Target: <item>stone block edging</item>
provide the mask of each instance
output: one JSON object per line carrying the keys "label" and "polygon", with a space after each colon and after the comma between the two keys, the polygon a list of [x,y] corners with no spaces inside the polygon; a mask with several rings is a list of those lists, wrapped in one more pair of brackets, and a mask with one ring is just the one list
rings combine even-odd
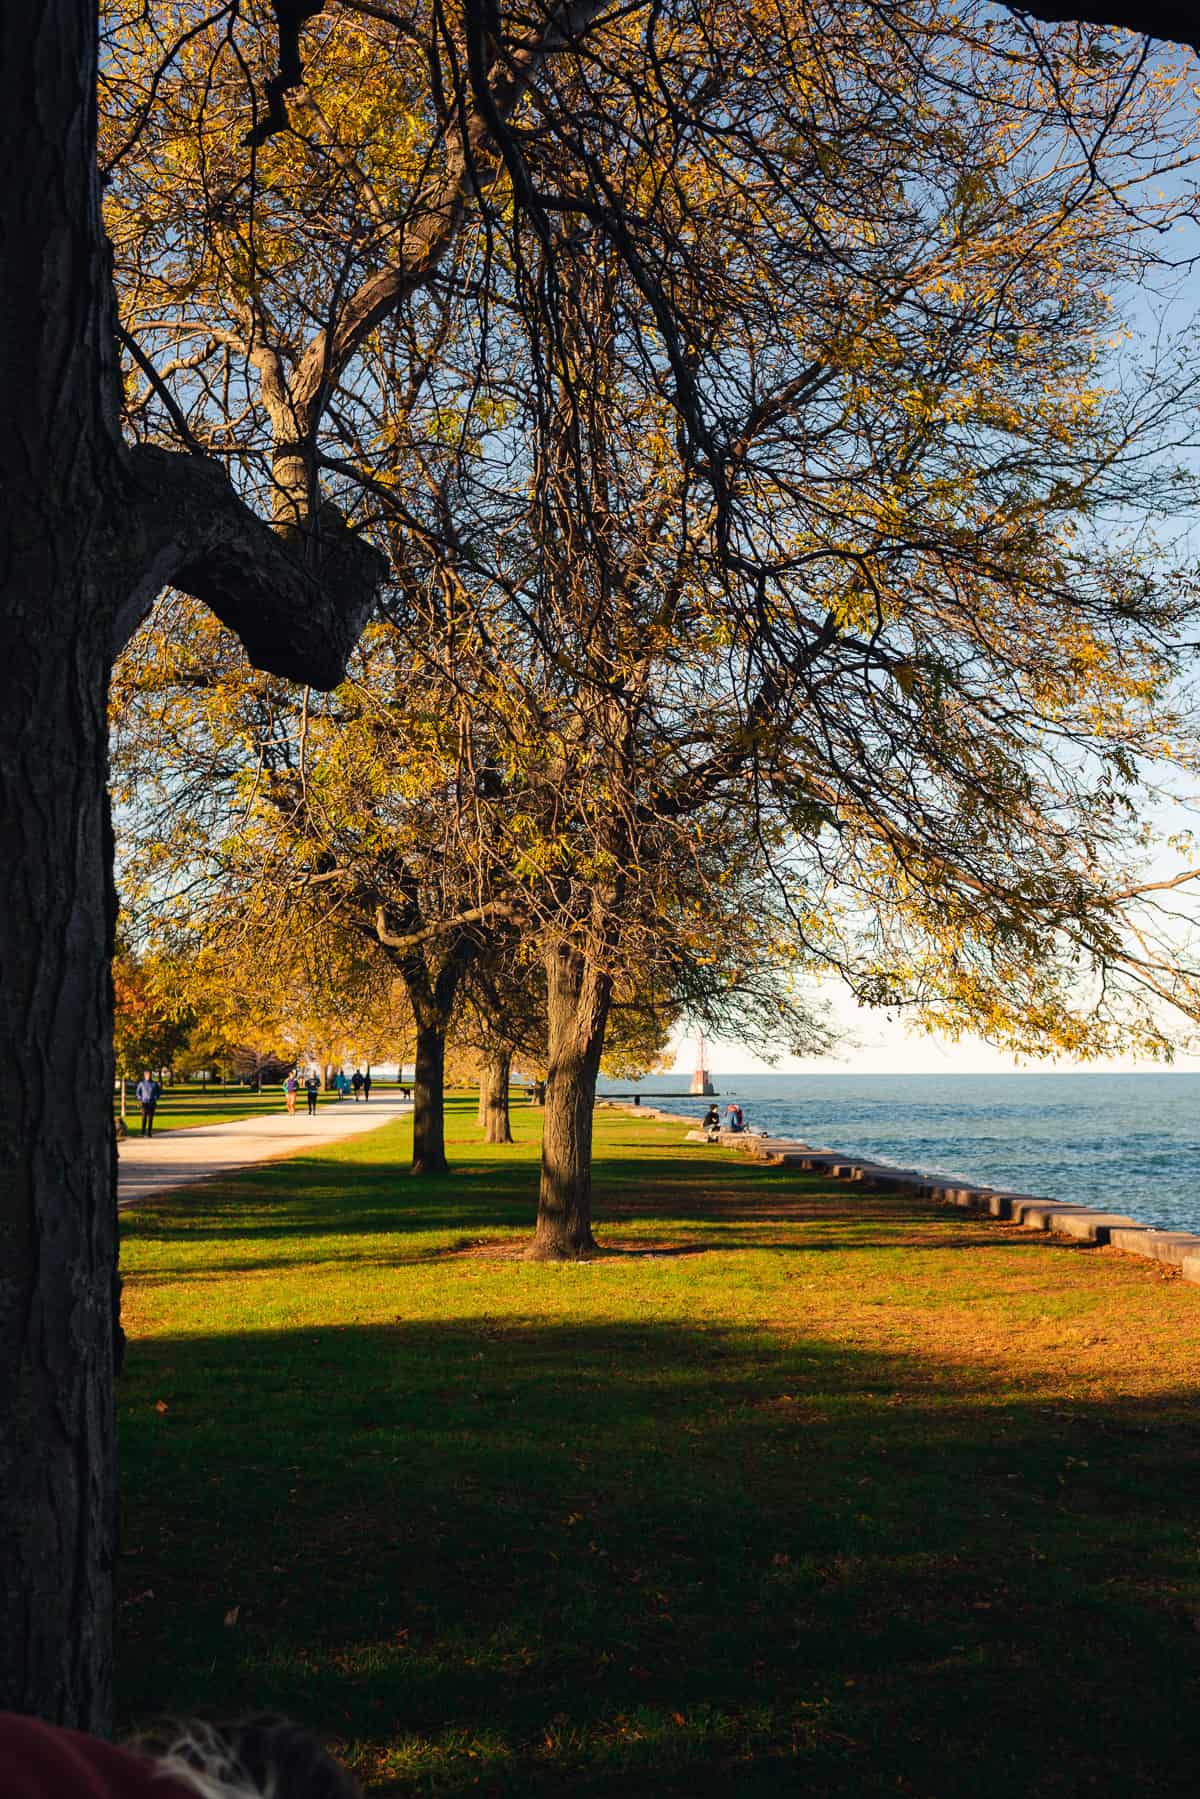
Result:
{"label": "stone block edging", "polygon": [[[846,1157],[843,1152],[818,1149],[802,1141],[722,1132],[716,1137],[722,1146],[735,1148],[773,1166],[790,1166],[875,1188],[924,1197],[1033,1230],[1060,1234],[1177,1267],[1184,1280],[1200,1286],[1200,1234],[1163,1230],[1142,1224],[1131,1217],[1094,1206],[1057,1201],[1048,1196],[1013,1192],[934,1178],[918,1171]],[[648,1107],[623,1106],[631,1115],[695,1125],[693,1118]],[[700,1140],[705,1134],[692,1128],[688,1140]]]}
{"label": "stone block edging", "polygon": [[[1087,1205],[1057,1201],[1049,1197],[927,1180],[911,1189],[937,1201],[1009,1222],[1030,1230],[1057,1233],[1177,1266],[1185,1280],[1200,1285],[1200,1234],[1160,1230],[1143,1225],[1130,1216]],[[904,1191],[912,1171],[897,1171],[897,1181],[879,1182]],[[871,1164],[859,1164],[863,1178],[875,1173]]]}

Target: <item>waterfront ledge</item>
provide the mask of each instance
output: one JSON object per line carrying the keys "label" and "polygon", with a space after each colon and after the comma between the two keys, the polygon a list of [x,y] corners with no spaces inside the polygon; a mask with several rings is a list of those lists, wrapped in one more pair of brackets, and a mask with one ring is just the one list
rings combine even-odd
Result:
{"label": "waterfront ledge", "polygon": [[[737,1149],[772,1167],[787,1166],[888,1191],[913,1194],[1029,1229],[1109,1247],[1177,1268],[1184,1280],[1200,1286],[1200,1235],[1150,1227],[1129,1216],[1100,1207],[929,1176],[921,1171],[897,1167],[796,1140],[722,1130],[711,1134],[693,1127],[686,1132],[687,1142],[710,1142]],[[695,1125],[691,1117],[638,1105],[638,1116]]]}

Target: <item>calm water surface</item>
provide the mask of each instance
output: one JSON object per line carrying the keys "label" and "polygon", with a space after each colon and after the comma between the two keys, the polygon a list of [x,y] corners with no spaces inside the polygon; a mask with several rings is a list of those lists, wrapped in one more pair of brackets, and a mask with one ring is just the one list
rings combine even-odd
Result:
{"label": "calm water surface", "polygon": [[[1200,1073],[1095,1074],[1039,1073],[987,1076],[722,1075],[713,1072],[722,1108],[734,1098],[742,1104],[750,1127],[931,1172],[1081,1203],[1101,1203],[1158,1226],[1200,1231]],[[690,1074],[653,1077],[636,1085],[645,1098],[687,1086]],[[670,1110],[699,1116],[710,1102],[685,1098],[670,1101]],[[601,1082],[601,1091],[632,1092],[630,1083]]]}

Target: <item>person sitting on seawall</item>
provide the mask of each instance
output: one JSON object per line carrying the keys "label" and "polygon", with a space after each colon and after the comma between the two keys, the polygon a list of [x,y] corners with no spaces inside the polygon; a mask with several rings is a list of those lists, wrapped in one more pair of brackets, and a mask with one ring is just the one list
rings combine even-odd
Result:
{"label": "person sitting on seawall", "polygon": [[726,1129],[730,1132],[736,1133],[743,1132],[745,1128],[745,1123],[742,1108],[734,1101],[726,1109]]}
{"label": "person sitting on seawall", "polygon": [[5,1799],[254,1799],[362,1799],[356,1779],[304,1729],[278,1717],[261,1717],[219,1727],[198,1721],[174,1726],[160,1736],[122,1747],[30,1717],[0,1712],[0,1787]]}
{"label": "person sitting on seawall", "polygon": [[714,1102],[703,1117],[701,1126],[709,1135],[710,1139],[714,1140],[720,1129],[720,1115],[719,1110]]}

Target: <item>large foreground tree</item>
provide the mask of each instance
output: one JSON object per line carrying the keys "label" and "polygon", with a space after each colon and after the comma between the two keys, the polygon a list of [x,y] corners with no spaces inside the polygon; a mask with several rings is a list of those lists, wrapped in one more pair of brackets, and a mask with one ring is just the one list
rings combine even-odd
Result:
{"label": "large foreground tree", "polygon": [[0,805],[6,849],[0,880],[0,1035],[9,1082],[0,1150],[0,1366],[4,1374],[0,1423],[0,1704],[104,1730],[111,1706],[111,1580],[115,1546],[114,1364],[118,1353],[110,957],[114,925],[106,780],[106,696],[113,649],[167,581],[193,592],[234,628],[258,663],[325,688],[335,683],[374,599],[382,567],[332,516],[297,521],[291,541],[276,535],[240,501],[220,468],[195,456],[127,447],[121,432],[115,312],[95,157],[97,11],[87,0],[41,0],[0,17],[0,151],[7,171],[0,253]]}

